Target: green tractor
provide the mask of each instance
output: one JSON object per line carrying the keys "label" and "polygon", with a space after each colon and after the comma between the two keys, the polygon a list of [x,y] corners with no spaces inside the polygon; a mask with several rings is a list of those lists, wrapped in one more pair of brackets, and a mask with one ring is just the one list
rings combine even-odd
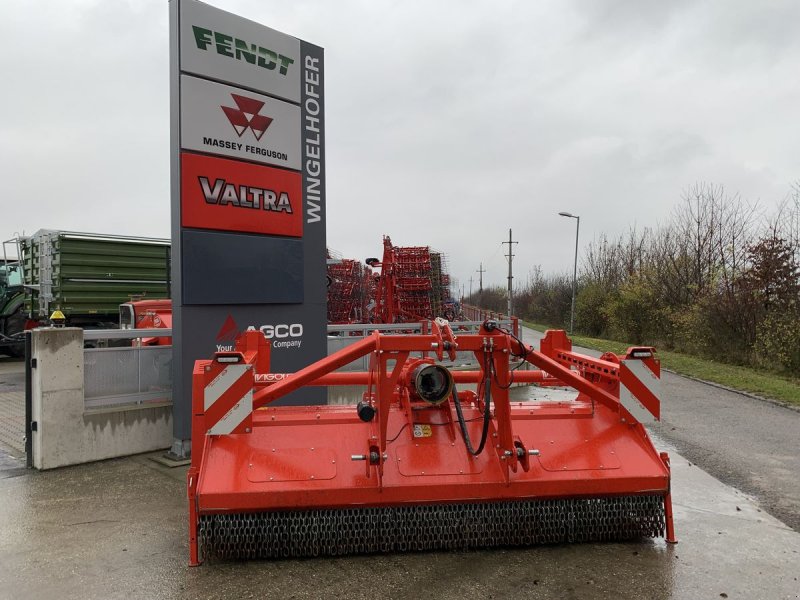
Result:
{"label": "green tractor", "polygon": [[14,261],[1,261],[0,266],[0,353],[18,357],[24,356],[24,328],[27,320],[25,306],[25,296],[23,292],[22,279],[19,265]]}

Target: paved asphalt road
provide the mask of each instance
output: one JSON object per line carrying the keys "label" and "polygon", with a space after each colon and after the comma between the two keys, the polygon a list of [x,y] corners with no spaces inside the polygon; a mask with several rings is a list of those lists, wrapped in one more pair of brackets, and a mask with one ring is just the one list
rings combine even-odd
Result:
{"label": "paved asphalt road", "polygon": [[[675,446],[680,454],[723,482],[754,496],[767,511],[800,533],[800,412],[666,372],[662,376],[662,421],[650,427],[658,436]],[[543,336],[539,332],[524,328],[524,340],[530,344]],[[574,349],[599,357],[597,352],[585,349]]]}

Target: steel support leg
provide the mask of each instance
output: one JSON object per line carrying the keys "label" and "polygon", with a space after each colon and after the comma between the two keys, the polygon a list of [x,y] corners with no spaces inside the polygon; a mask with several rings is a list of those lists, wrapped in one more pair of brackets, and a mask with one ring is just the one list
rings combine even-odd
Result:
{"label": "steel support leg", "polygon": [[666,533],[665,542],[674,544],[678,542],[675,535],[671,494],[671,472],[669,454],[663,451],[660,456],[667,469],[670,473],[670,488],[664,500],[665,508]]}
{"label": "steel support leg", "polygon": [[196,468],[190,468],[187,474],[187,482],[189,510],[189,566],[198,566],[203,562],[199,559],[198,536],[198,523],[196,490],[198,474]]}

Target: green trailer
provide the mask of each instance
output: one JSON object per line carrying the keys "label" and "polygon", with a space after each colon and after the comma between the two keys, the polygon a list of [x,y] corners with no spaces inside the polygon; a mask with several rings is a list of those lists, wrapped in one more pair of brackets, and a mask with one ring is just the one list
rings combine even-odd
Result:
{"label": "green trailer", "polygon": [[6,298],[0,300],[0,306],[7,305],[14,310],[0,315],[0,323],[11,322],[13,331],[7,330],[2,331],[7,346],[10,339],[19,339],[20,316],[27,327],[37,324],[45,324],[54,310],[59,310],[65,315],[68,325],[88,328],[117,327],[119,323],[119,305],[134,298],[169,298],[170,242],[163,239],[106,235],[48,230],[41,230],[32,235],[17,238],[18,271],[21,279],[21,288],[6,287]]}

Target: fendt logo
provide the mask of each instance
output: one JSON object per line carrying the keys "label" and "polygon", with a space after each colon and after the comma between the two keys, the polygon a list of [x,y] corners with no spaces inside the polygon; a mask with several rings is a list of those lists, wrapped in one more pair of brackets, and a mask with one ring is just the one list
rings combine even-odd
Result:
{"label": "fendt logo", "polygon": [[262,137],[272,122],[272,118],[259,114],[265,103],[265,102],[236,94],[231,95],[238,108],[226,106],[220,106],[239,137],[243,135],[247,129],[251,130],[257,141],[260,141]]}
{"label": "fendt logo", "polygon": [[271,71],[277,68],[279,73],[285,76],[288,72],[289,66],[294,63],[294,59],[258,45],[230,35],[193,25],[192,28],[197,48],[207,52],[212,45],[218,55],[245,62]]}

